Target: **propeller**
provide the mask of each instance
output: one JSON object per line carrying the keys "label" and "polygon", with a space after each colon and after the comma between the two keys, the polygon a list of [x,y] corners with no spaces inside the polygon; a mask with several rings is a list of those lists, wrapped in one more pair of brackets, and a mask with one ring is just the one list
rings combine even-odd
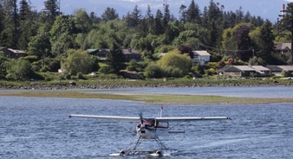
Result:
{"label": "propeller", "polygon": [[149,129],[148,128],[144,123],[143,114],[141,113],[139,113],[139,115],[141,123],[141,128],[145,129]]}
{"label": "propeller", "polygon": [[139,113],[139,117],[140,117],[141,124],[143,124],[143,114],[141,113]]}

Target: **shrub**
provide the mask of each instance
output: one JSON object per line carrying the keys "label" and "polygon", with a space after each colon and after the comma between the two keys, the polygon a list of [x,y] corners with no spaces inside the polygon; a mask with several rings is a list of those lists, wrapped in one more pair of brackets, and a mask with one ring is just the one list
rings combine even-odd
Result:
{"label": "shrub", "polygon": [[159,78],[163,77],[164,72],[161,67],[154,63],[152,63],[148,65],[145,70],[144,75],[146,78]]}

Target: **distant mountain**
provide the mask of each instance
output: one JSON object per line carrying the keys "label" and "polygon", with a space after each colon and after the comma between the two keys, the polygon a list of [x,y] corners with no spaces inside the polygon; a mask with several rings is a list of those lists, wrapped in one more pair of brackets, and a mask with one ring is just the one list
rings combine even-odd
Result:
{"label": "distant mountain", "polygon": [[[145,14],[148,5],[150,5],[154,15],[158,9],[162,9],[164,3],[167,1],[170,7],[170,10],[173,15],[177,17],[178,16],[179,8],[182,4],[188,7],[192,1],[190,0],[155,0],[95,0],[61,0],[61,11],[67,14],[71,14],[77,9],[84,8],[88,12],[95,12],[97,16],[100,16],[105,10],[108,7],[114,8],[121,17],[132,11],[136,5],[142,10],[142,14]],[[281,10],[282,4],[286,4],[291,1],[292,3],[293,0],[233,0],[214,0],[214,2],[224,6],[226,11],[234,11],[239,10],[241,6],[244,13],[249,11],[251,15],[260,16],[265,19],[268,19],[273,22],[276,22]],[[36,10],[40,10],[43,8],[45,0],[31,0],[32,4]],[[202,12],[205,6],[209,6],[210,0],[194,0],[199,6]]]}

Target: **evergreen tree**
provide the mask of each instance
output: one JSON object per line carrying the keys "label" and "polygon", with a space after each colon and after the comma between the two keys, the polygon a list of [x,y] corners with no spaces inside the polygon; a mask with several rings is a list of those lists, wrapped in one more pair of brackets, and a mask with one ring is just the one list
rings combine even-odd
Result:
{"label": "evergreen tree", "polygon": [[20,23],[19,29],[18,48],[21,49],[26,50],[28,46],[29,41],[31,37],[32,36],[36,34],[36,31],[35,20],[33,16],[33,12],[31,11],[31,7],[27,1],[26,0],[22,0],[20,1],[19,20],[19,25]]}
{"label": "evergreen tree", "polygon": [[100,22],[101,20],[101,18],[97,17],[94,12],[91,12],[90,15],[90,19],[93,24],[96,24]]}
{"label": "evergreen tree", "polygon": [[119,16],[118,14],[117,14],[115,9],[107,7],[107,8],[103,14],[102,13],[102,17],[101,15],[103,21],[108,21],[113,20],[120,17]]}
{"label": "evergreen tree", "polygon": [[195,4],[194,0],[192,0],[192,1],[187,11],[187,21],[190,22],[194,22],[200,24],[201,24],[200,12],[199,7],[197,4]]}
{"label": "evergreen tree", "polygon": [[237,48],[238,50],[237,55],[240,59],[244,61],[248,61],[252,56],[253,43],[250,37],[249,38],[249,34],[251,27],[251,25],[247,24],[239,24],[239,25],[235,27],[234,36],[234,37],[237,42]]}
{"label": "evergreen tree", "polygon": [[273,33],[273,29],[272,24],[271,22],[267,20],[263,26],[261,27],[260,34],[260,50],[258,54],[258,56],[264,60],[267,64],[272,64],[273,61],[271,61],[272,59],[272,54],[270,53],[273,53],[275,49],[274,45],[274,41],[275,37]]}
{"label": "evergreen tree", "polygon": [[5,79],[5,76],[7,75],[6,68],[7,70],[6,66],[7,68],[6,63],[8,60],[8,59],[9,58],[5,57],[4,52],[0,51],[0,79]]}
{"label": "evergreen tree", "polygon": [[163,27],[166,28],[167,28],[168,24],[168,23],[171,19],[170,10],[169,9],[169,5],[168,4],[164,4],[164,14],[162,22]]}
{"label": "evergreen tree", "polygon": [[130,27],[135,27],[133,28],[138,27],[136,26],[140,23],[139,22],[141,19],[142,17],[140,8],[139,10],[137,4],[132,12],[127,14],[126,19],[127,25]]}
{"label": "evergreen tree", "polygon": [[2,2],[4,20],[3,18],[3,28],[0,39],[1,39],[2,46],[4,46],[17,49],[17,41],[19,32],[18,29],[19,23],[18,19],[18,15],[17,0],[7,0]]}
{"label": "evergreen tree", "polygon": [[[3,32],[5,25],[4,27],[5,16],[5,12],[1,1],[0,4],[0,36],[2,34],[2,30]],[[4,39],[0,38],[0,46],[4,46],[2,44],[2,40]]]}
{"label": "evergreen tree", "polygon": [[202,18],[202,26],[206,28],[209,26],[208,23],[208,10],[206,6],[205,6],[203,11]]}
{"label": "evergreen tree", "polygon": [[179,21],[183,23],[186,23],[187,21],[187,15],[186,6],[185,5],[181,5],[179,11],[180,16]]}
{"label": "evergreen tree", "polygon": [[[282,30],[289,30],[291,33],[292,36],[293,34],[293,3],[288,3],[286,10],[284,12],[286,13],[285,18],[280,21]],[[291,58],[290,60],[292,65],[293,63],[293,49],[291,49]],[[293,48],[293,36],[291,38],[291,48]]]}
{"label": "evergreen tree", "polygon": [[152,28],[152,33],[155,35],[160,35],[164,33],[164,29],[162,23],[163,14],[162,13],[160,9],[158,9],[152,26],[153,30]]}
{"label": "evergreen tree", "polygon": [[119,73],[120,70],[124,68],[125,57],[122,49],[121,49],[115,44],[114,43],[110,51],[110,53],[109,51],[106,55],[106,62],[110,67],[112,69],[109,69],[115,71],[113,72],[108,72],[111,73]]}
{"label": "evergreen tree", "polygon": [[49,22],[52,24],[54,23],[56,17],[61,14],[60,11],[59,4],[57,0],[46,0],[44,3],[45,7],[45,11],[48,17]]}

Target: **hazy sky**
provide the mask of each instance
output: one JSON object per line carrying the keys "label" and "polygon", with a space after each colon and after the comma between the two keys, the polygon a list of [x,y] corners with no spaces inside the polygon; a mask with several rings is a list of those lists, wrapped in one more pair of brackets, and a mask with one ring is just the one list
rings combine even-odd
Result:
{"label": "hazy sky", "polygon": [[[142,9],[142,14],[145,14],[148,5],[150,5],[154,15],[158,9],[162,9],[164,3],[168,3],[170,7],[170,10],[173,15],[177,17],[178,15],[179,9],[182,4],[188,7],[192,0],[61,0],[61,11],[67,14],[72,14],[76,9],[83,8],[88,12],[95,12],[99,16],[105,11],[106,7],[110,7],[115,9],[120,16],[125,15],[133,10],[136,4],[141,11]],[[226,11],[235,11],[241,7],[245,14],[248,10],[252,15],[260,16],[265,19],[268,19],[274,22],[276,21],[280,12],[282,4],[286,4],[291,1],[292,3],[293,0],[214,0],[215,3],[219,2],[220,5],[224,5]],[[31,0],[32,4],[36,10],[42,10],[43,6],[45,0]],[[209,5],[210,0],[194,0],[199,6],[202,12],[204,7]]]}

